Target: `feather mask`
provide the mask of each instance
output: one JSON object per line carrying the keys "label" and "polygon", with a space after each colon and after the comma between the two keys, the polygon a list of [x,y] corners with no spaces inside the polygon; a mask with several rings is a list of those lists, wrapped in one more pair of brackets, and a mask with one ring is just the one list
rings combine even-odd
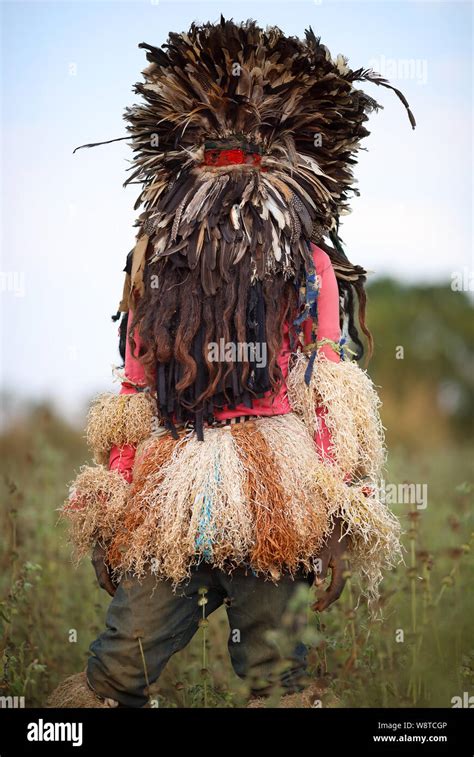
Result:
{"label": "feather mask", "polygon": [[[136,84],[135,91],[144,101],[126,110],[125,117],[135,156],[127,182],[144,185],[136,204],[145,208],[137,223],[150,240],[151,260],[170,255],[193,269],[200,266],[205,294],[215,294],[229,267],[249,254],[251,282],[281,273],[286,278],[296,278],[309,263],[307,242],[315,232],[320,238],[337,229],[339,217],[349,211],[348,198],[354,190],[353,168],[361,141],[369,134],[365,125],[369,113],[382,106],[354,85],[365,80],[394,90],[404,104],[413,128],[416,122],[403,95],[375,72],[365,69],[351,70],[342,55],[334,59],[310,28],[303,40],[285,36],[276,26],[263,30],[253,21],[238,25],[222,18],[219,24],[192,25],[187,33],[171,34],[161,49],[142,42],[150,65],[143,71],[144,82]],[[226,255],[223,239],[233,250]],[[235,160],[218,160],[219,153]]]}

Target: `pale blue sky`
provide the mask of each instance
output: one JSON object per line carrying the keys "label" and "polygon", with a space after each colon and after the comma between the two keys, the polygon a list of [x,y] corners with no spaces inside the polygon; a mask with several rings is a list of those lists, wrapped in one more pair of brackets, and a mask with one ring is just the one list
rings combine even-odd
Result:
{"label": "pale blue sky", "polygon": [[345,219],[342,234],[350,258],[380,275],[389,274],[405,280],[451,281],[452,272],[472,268],[472,6],[471,2],[344,2],[325,0],[321,2],[199,2],[81,2],[2,2],[2,264],[1,304],[3,325],[2,366],[3,386],[26,396],[55,398],[62,408],[74,413],[92,393],[112,388],[110,365],[117,362],[116,327],[109,321],[121,295],[123,259],[133,244],[134,202],[138,187],[121,188],[131,151],[124,142],[72,153],[74,146],[124,135],[123,108],[136,100],[131,90],[147,62],[138,42],[163,43],[169,30],[184,31],[192,20],[217,20],[221,13],[238,21],[253,17],[262,25],[277,24],[288,34],[301,35],[309,24],[334,54],[345,53],[352,68],[374,66],[405,93],[419,125],[413,133],[402,105],[391,92],[368,84],[364,88],[385,106],[368,124],[372,132],[356,170],[362,197],[353,199],[353,214]]}

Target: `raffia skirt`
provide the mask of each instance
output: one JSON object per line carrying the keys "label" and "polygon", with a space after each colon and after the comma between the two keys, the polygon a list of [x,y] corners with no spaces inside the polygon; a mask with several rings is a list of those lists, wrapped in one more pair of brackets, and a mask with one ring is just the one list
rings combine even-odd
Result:
{"label": "raffia skirt", "polygon": [[97,540],[107,549],[107,558],[117,579],[127,570],[140,577],[150,570],[158,576],[170,579],[175,587],[188,576],[193,566],[203,561],[228,572],[242,565],[274,582],[284,573],[316,570],[318,555],[337,522],[342,524],[341,534],[348,533],[351,566],[362,578],[361,589],[370,596],[376,596],[383,568],[392,566],[399,557],[399,523],[363,481],[347,485],[337,467],[320,460],[311,430],[295,412],[283,415],[257,418],[238,424],[205,430],[204,441],[198,441],[194,433],[184,433],[177,441],[168,435],[151,434],[137,446],[132,484],[127,484],[119,474],[100,465],[83,468],[73,485],[73,496],[62,510],[68,518],[77,558],[83,556]]}

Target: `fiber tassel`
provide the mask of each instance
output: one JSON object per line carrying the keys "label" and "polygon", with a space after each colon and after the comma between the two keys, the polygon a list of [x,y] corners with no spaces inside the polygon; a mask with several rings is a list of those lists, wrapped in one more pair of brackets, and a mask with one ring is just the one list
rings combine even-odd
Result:
{"label": "fiber tassel", "polygon": [[152,399],[148,393],[140,392],[139,393],[118,395],[111,393],[106,393],[98,396],[93,402],[89,411],[86,431],[87,441],[97,462],[105,464],[108,460],[110,450],[115,445],[120,446],[131,445],[135,446],[151,434],[154,409]]}
{"label": "fiber tassel", "polygon": [[326,407],[325,422],[331,436],[331,445],[330,450],[343,479],[346,475],[356,479],[367,477],[373,480],[378,476],[385,460],[384,433],[379,413],[380,400],[368,375],[355,362],[345,361],[338,363],[331,362],[320,352],[316,357],[309,387],[304,380],[308,359],[305,354],[297,353],[287,379],[288,396],[293,410],[304,422],[313,435],[317,430],[316,406]]}

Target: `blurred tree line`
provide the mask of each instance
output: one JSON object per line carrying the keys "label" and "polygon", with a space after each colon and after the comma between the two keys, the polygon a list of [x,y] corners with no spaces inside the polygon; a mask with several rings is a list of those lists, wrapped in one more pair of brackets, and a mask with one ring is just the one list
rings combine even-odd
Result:
{"label": "blurred tree line", "polygon": [[368,287],[367,321],[375,342],[374,355],[368,367],[369,373],[378,386],[383,403],[382,414],[389,444],[402,444],[411,448],[466,442],[472,435],[474,411],[474,323],[472,302],[467,293],[454,291],[448,286],[404,285],[394,279],[379,279]]}

